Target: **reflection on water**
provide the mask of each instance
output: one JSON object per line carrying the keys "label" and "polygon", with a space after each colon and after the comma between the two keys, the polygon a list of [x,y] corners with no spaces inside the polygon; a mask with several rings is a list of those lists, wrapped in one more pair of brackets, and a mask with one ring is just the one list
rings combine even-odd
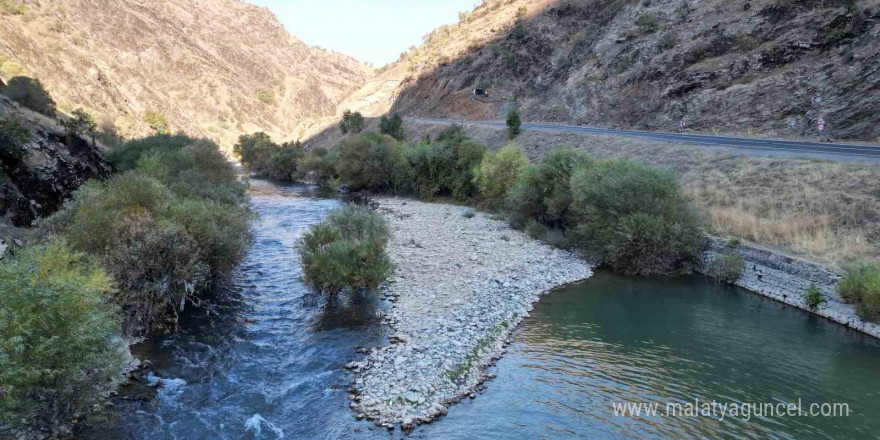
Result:
{"label": "reflection on water", "polygon": [[[478,398],[451,407],[449,416],[432,425],[420,427],[409,437],[420,439],[625,439],[696,438],[719,439],[874,439],[880,431],[880,345],[874,339],[768,299],[697,277],[670,279],[625,278],[601,272],[592,279],[547,295],[517,333],[508,353],[493,370],[499,375]],[[146,382],[160,385],[155,399],[121,402],[110,426],[83,433],[82,439],[383,439],[404,437],[355,420],[346,395],[351,377],[342,371],[345,364],[359,358],[354,347],[383,344],[382,330],[376,323],[377,297],[357,295],[340,298],[331,306],[303,286],[294,246],[304,230],[340,203],[333,194],[304,186],[279,186],[266,182],[252,181],[252,204],[261,217],[255,228],[255,245],[235,276],[228,300],[218,304],[214,314],[190,316],[183,332],[140,345],[135,350],[154,364]],[[630,402],[689,402],[696,398],[724,402],[848,402],[854,414],[847,418],[727,418],[721,421],[706,417],[620,417],[613,414],[611,404]]]}
{"label": "reflection on water", "polygon": [[[477,399],[452,408],[448,418],[417,438],[454,439],[467,432],[462,426],[479,427],[480,438],[699,439],[872,439],[880,433],[880,345],[876,340],[821,318],[736,288],[719,285],[703,278],[651,279],[627,278],[600,272],[591,280],[557,291],[543,299],[517,334],[507,356],[496,366],[497,379],[489,383],[489,390]],[[658,402],[664,414],[666,402],[691,403],[695,398],[722,403],[767,402],[847,402],[853,414],[846,418],[797,417],[740,419],[728,416],[722,421],[708,417],[615,417],[611,404],[630,402]]]}

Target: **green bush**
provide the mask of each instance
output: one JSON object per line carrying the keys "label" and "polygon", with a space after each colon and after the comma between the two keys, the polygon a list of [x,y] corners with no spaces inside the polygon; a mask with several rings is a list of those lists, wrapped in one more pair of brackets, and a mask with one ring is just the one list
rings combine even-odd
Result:
{"label": "green bush", "polygon": [[544,239],[548,232],[548,228],[543,224],[534,220],[529,220],[525,226],[525,231],[531,238],[536,239]]}
{"label": "green bush", "polygon": [[400,141],[405,140],[405,135],[402,118],[396,111],[390,118],[382,116],[380,120],[380,131],[381,133],[392,137]]}
{"label": "green bush", "polygon": [[644,13],[639,16],[635,24],[645,33],[652,33],[656,31],[659,27],[659,21],[656,14],[650,13]]}
{"label": "green bush", "polygon": [[508,193],[517,181],[520,175],[527,172],[529,162],[523,150],[515,145],[509,145],[494,153],[486,154],[474,176],[475,182],[482,197],[490,207],[501,207]]}
{"label": "green bush", "polygon": [[125,329],[128,334],[139,334],[176,328],[177,315],[187,302],[198,304],[215,279],[223,275],[242,258],[250,240],[249,225],[251,214],[246,206],[244,186],[238,182],[234,169],[212,141],[190,139],[184,147],[179,137],[171,137],[177,144],[161,148],[155,142],[162,137],[153,137],[150,142],[141,141],[124,149],[123,160],[139,163],[137,168],[118,175],[106,182],[89,182],[78,190],[62,210],[46,221],[49,228],[66,234],[74,249],[96,256],[121,289],[114,298],[122,308]]}
{"label": "green bush", "polygon": [[474,169],[482,162],[485,152],[485,147],[463,136],[459,136],[453,131],[442,133],[435,142],[429,144],[424,142],[412,148],[411,154],[412,174],[412,189],[420,198],[428,200],[438,197],[450,197],[458,201],[466,201],[476,195],[477,191],[474,179]]}
{"label": "green bush", "polygon": [[571,188],[573,199],[572,208],[587,219],[577,227],[578,234],[589,246],[599,261],[625,274],[669,274],[679,269],[686,260],[692,260],[704,242],[699,214],[683,194],[675,174],[624,160],[612,160],[578,168],[572,175]]}
{"label": "green bush", "polygon": [[389,235],[387,226],[381,217],[367,208],[351,205],[347,205],[330,213],[324,222],[311,228],[297,245],[297,249],[301,258],[305,281],[319,292],[331,295],[347,290],[360,289],[375,289],[393,273],[393,266],[385,250]]}
{"label": "green bush", "polygon": [[238,141],[233,147],[233,153],[248,170],[255,173],[265,173],[272,155],[280,151],[281,147],[273,142],[270,136],[262,132],[258,132],[248,135],[241,135]]}
{"label": "green bush", "polygon": [[298,163],[305,154],[304,149],[298,141],[293,143],[286,143],[281,145],[280,150],[272,154],[269,158],[268,164],[266,166],[266,172],[269,177],[273,179],[285,181],[295,181],[298,173]]}
{"label": "green bush", "polygon": [[349,185],[354,190],[366,189],[381,190],[387,190],[392,187],[391,176],[394,157],[392,153],[393,146],[396,142],[394,138],[386,135],[380,135],[373,133],[369,133],[352,137],[344,141],[341,145],[337,167],[337,172],[341,181]]}
{"label": "green bush", "polygon": [[510,139],[514,138],[520,134],[522,124],[518,109],[512,107],[508,112],[506,120],[506,124],[508,129],[508,134]]}
{"label": "green bush", "polygon": [[411,194],[415,191],[414,186],[415,172],[413,162],[415,150],[401,143],[395,143],[391,146],[390,157],[390,162],[388,170],[389,174],[388,180],[394,193],[401,194]]}
{"label": "green bush", "polygon": [[340,128],[343,134],[353,133],[356,134],[360,133],[363,129],[364,125],[364,118],[360,112],[352,112],[349,110],[344,111],[342,119],[340,123]]}
{"label": "green bush", "polygon": [[152,129],[157,133],[162,134],[170,132],[168,123],[167,118],[163,113],[156,111],[148,110],[143,113],[142,118],[143,122],[145,123]]}
{"label": "green bush", "polygon": [[815,283],[810,285],[808,290],[803,293],[803,298],[806,305],[808,306],[810,310],[815,311],[821,303],[825,302],[825,300],[819,291],[819,290]]}
{"label": "green bush", "polygon": [[567,229],[574,226],[577,221],[577,217],[571,209],[572,197],[570,187],[571,175],[576,168],[589,165],[592,161],[585,152],[575,150],[557,149],[546,154],[538,166],[531,166],[526,172],[522,173],[507,197],[507,207],[510,212],[512,226],[521,228],[529,219],[533,219],[549,227]]}
{"label": "green bush", "polygon": [[165,133],[161,133],[150,136],[125,142],[122,146],[111,151],[108,155],[108,159],[118,171],[127,171],[136,168],[141,158],[156,153],[178,150],[193,143],[194,139],[182,134],[173,135]]}
{"label": "green bush", "polygon": [[300,159],[297,165],[298,174],[300,179],[311,180],[321,184],[331,181],[336,178],[336,167],[339,157],[338,150],[330,151],[322,147],[315,148]]}
{"label": "green bush", "polygon": [[880,315],[880,266],[873,264],[862,264],[855,263],[845,266],[845,275],[842,280],[838,283],[838,292],[845,301],[857,304],[857,311],[862,318],[868,320],[876,320]]}
{"label": "green bush", "polygon": [[727,252],[716,255],[706,269],[707,275],[717,280],[730,284],[734,283],[741,277],[745,267],[745,263],[743,258],[738,252]]}
{"label": "green bush", "polygon": [[255,95],[256,99],[263,103],[267,105],[274,105],[276,102],[276,96],[274,90],[264,88],[256,89]]}
{"label": "green bush", "polygon": [[6,86],[2,91],[3,94],[25,107],[42,114],[55,117],[56,108],[56,104],[39,79],[32,78],[21,76],[17,76],[10,79]]}
{"label": "green bush", "polygon": [[19,160],[24,154],[23,145],[30,139],[31,131],[16,120],[10,119],[0,119],[0,159],[6,159]]}
{"label": "green bush", "polygon": [[0,0],[0,14],[5,15],[24,15],[27,11],[27,7],[15,0]]}
{"label": "green bush", "polygon": [[74,252],[61,240],[48,245],[23,249],[13,259],[0,260],[0,392],[0,422],[16,423],[24,418],[35,420],[42,425],[66,424],[74,415],[87,412],[107,393],[115,389],[122,379],[123,366],[128,358],[127,344],[118,336],[120,329],[115,306],[109,302],[113,289],[110,278],[82,254]]}
{"label": "green bush", "polygon": [[74,110],[69,119],[63,120],[60,123],[65,130],[66,135],[69,137],[79,137],[89,139],[94,143],[97,132],[97,126],[92,117],[81,108]]}

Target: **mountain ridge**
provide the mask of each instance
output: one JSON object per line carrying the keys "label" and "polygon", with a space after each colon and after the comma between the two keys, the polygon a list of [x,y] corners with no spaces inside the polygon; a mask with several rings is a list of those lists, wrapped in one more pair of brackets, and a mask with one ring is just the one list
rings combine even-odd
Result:
{"label": "mountain ridge", "polygon": [[[369,117],[395,110],[405,116],[473,120],[502,119],[509,107],[519,107],[524,120],[631,129],[673,131],[684,118],[690,130],[760,137],[815,138],[818,118],[825,118],[834,138],[874,141],[880,138],[880,101],[873,97],[880,88],[880,48],[871,43],[880,37],[880,3],[876,0],[698,0],[486,0],[457,24],[441,27],[427,35],[423,44],[410,50],[347,98],[341,106],[363,111]],[[475,88],[488,89],[489,98],[472,96]]]}
{"label": "mountain ridge", "polygon": [[82,107],[104,126],[113,128],[126,137],[141,136],[164,128],[212,138],[229,147],[240,134],[261,130],[281,139],[294,139],[306,135],[325,119],[335,116],[337,102],[373,74],[373,68],[348,56],[311,47],[289,33],[269,9],[237,0],[60,0],[56,1],[26,0],[24,14],[2,16],[0,33],[9,37],[0,42],[0,78],[7,80],[18,75],[37,77],[66,113]]}

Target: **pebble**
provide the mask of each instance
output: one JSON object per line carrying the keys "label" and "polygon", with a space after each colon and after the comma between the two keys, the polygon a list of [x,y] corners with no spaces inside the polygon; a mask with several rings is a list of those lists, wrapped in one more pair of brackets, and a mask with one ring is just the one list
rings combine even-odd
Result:
{"label": "pebble", "polygon": [[592,274],[591,266],[571,253],[553,248],[510,228],[507,224],[480,213],[469,219],[462,215],[471,208],[389,198],[376,199],[392,233],[387,252],[397,268],[385,296],[396,299],[384,320],[389,326],[389,346],[370,350],[363,362],[353,362],[347,367],[356,373],[354,388],[360,399],[354,411],[391,430],[398,423],[404,431],[447,414],[449,405],[465,397],[475,398],[482,382],[494,376],[484,370],[501,356],[510,333],[528,313],[542,294],[560,286],[589,278]]}

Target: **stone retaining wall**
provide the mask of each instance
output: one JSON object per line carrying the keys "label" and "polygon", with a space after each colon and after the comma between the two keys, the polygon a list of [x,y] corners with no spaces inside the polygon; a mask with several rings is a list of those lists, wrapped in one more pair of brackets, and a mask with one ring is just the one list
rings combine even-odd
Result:
{"label": "stone retaining wall", "polygon": [[706,273],[706,267],[721,254],[735,252],[743,257],[745,264],[743,274],[734,284],[751,291],[805,310],[810,311],[802,296],[814,283],[825,300],[816,310],[811,312],[876,337],[880,338],[880,325],[862,320],[855,314],[855,306],[844,303],[837,291],[837,284],[841,276],[814,263],[748,244],[740,244],[735,247],[729,246],[717,238],[710,238],[709,249],[701,256],[701,266],[697,272]]}

